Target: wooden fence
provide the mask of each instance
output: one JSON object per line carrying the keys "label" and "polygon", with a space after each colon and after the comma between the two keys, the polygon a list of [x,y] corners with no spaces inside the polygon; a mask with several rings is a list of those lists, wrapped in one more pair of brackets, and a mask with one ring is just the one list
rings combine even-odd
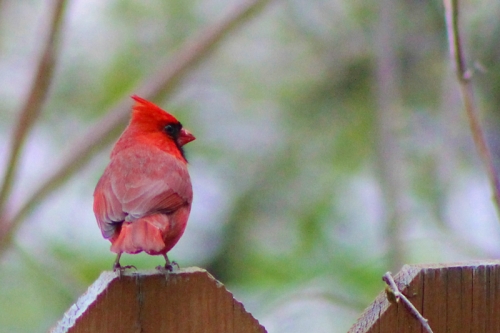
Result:
{"label": "wooden fence", "polygon": [[[433,333],[459,333],[464,332],[481,333],[500,332],[500,261],[479,261],[467,263],[427,265],[406,265],[394,278],[398,289],[403,293],[419,312],[427,321]],[[395,302],[390,292],[381,292],[375,300],[364,312],[354,326],[350,329],[348,333],[373,333],[377,332],[400,333],[416,333],[426,332],[421,323],[409,310],[403,302]]]}
{"label": "wooden fence", "polygon": [[[204,270],[197,268],[186,268],[170,274],[167,278],[157,271],[145,272],[127,272],[120,277],[114,272],[104,272],[65,314],[56,326],[52,329],[53,333],[69,332],[73,333],[130,332],[181,332],[198,333],[250,332],[261,333],[267,331],[244,308],[223,285]],[[382,291],[351,328],[348,333],[419,333],[424,332],[443,333],[474,332],[481,333],[500,332],[500,261],[479,261],[467,263],[426,265],[406,265],[393,279],[393,286]],[[405,297],[411,303],[410,307],[402,301]],[[385,281],[392,280],[392,276],[385,274]]]}
{"label": "wooden fence", "polygon": [[120,277],[114,272],[104,272],[65,314],[51,332],[56,333],[68,332],[75,333],[123,333],[184,332],[195,333],[199,332],[216,333],[232,332],[253,333],[267,332],[244,308],[225,287],[204,270],[197,268],[186,268],[170,274],[167,279],[164,274],[155,271],[147,272],[128,271]]}

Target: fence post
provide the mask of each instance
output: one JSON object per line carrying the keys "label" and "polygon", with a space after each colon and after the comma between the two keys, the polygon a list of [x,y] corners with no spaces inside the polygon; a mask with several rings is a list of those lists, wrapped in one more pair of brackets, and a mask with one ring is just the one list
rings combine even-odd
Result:
{"label": "fence post", "polygon": [[259,333],[266,332],[264,327],[244,309],[243,305],[234,299],[231,293],[205,270],[196,267],[177,270],[167,277],[158,271],[128,271],[120,277],[114,272],[103,272],[100,276],[66,313],[51,331],[53,333],[70,333],[139,332],[143,333],[154,332],[188,332],[192,333],[203,332],[211,333],[228,332]]}
{"label": "fence post", "polygon": [[[428,321],[433,333],[456,332],[474,332],[493,333],[500,332],[500,261],[496,260],[449,264],[415,265],[405,265],[399,273],[395,275],[394,279],[398,288]],[[381,292],[372,304],[368,307],[348,333],[372,333],[379,332],[390,333],[394,332],[401,333],[425,332],[421,324],[408,310],[402,302],[389,302],[386,292]]]}

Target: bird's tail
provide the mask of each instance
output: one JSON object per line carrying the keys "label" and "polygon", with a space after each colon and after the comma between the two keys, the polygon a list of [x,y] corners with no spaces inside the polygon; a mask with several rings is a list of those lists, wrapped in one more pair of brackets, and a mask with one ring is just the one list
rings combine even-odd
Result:
{"label": "bird's tail", "polygon": [[124,253],[122,252],[133,254],[144,251],[151,255],[163,254],[167,252],[166,246],[162,236],[167,230],[164,229],[169,227],[169,223],[165,223],[164,219],[168,219],[168,217],[162,214],[156,214],[141,218],[132,222],[124,222],[119,233],[111,239],[111,251],[117,253]]}

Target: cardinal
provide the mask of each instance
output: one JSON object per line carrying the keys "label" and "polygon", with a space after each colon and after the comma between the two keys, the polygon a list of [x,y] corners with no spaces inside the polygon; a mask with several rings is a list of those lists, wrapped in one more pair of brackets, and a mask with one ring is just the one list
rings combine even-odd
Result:
{"label": "cardinal", "polygon": [[167,254],[179,240],[185,230],[190,212],[193,196],[192,187],[183,146],[196,139],[176,118],[149,101],[134,95],[132,97],[136,102],[133,108],[130,122],[116,143],[110,155],[110,162],[95,188],[93,210],[103,237],[111,242],[111,251],[117,254],[113,267],[114,271],[132,267],[119,265],[122,253],[136,254],[143,251],[151,255],[163,255],[166,261],[165,268],[171,271],[172,267]]}

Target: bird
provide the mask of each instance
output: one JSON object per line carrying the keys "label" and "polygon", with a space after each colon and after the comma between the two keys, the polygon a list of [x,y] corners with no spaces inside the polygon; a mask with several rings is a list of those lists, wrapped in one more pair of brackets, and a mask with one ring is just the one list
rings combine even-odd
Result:
{"label": "bird", "polygon": [[110,250],[117,255],[112,267],[114,272],[136,267],[119,265],[122,253],[135,254],[143,251],[150,255],[162,255],[165,259],[165,269],[172,271],[172,265],[167,254],[176,244],[184,233],[190,213],[193,196],[192,186],[183,145],[196,139],[174,116],[152,103],[136,95],[132,95],[135,102],[129,123],[115,144],[110,155],[110,161],[99,180],[94,191],[93,211],[103,237],[111,242]]}

